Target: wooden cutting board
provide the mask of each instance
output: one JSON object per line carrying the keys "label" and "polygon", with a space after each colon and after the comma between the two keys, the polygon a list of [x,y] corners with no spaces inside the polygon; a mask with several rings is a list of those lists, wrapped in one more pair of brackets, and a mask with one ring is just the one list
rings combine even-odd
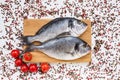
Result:
{"label": "wooden cutting board", "polygon": [[[36,62],[34,63],[41,62],[90,62],[91,58],[91,53],[88,54],[78,59],[74,60],[64,61],[66,60],[58,60],[50,57],[41,52],[37,51],[35,52],[31,52],[33,56],[32,60],[29,62]],[[53,19],[25,19],[24,22],[24,30],[23,35],[25,36],[30,35],[34,35],[42,26],[46,24],[51,20]],[[91,44],[91,21],[89,20],[81,20],[88,24],[88,27],[87,30],[79,37],[88,43],[90,46]],[[23,59],[26,63],[28,61],[26,61]]]}

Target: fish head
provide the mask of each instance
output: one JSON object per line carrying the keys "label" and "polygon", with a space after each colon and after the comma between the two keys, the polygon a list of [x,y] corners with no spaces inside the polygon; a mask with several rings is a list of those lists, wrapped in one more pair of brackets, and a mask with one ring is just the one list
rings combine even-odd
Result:
{"label": "fish head", "polygon": [[74,36],[78,36],[82,34],[84,31],[85,33],[85,31],[87,28],[87,24],[84,22],[80,20],[76,19],[77,20],[73,20],[73,22],[71,26],[72,26],[71,29],[71,31]]}
{"label": "fish head", "polygon": [[85,54],[91,51],[91,49],[90,44],[89,46],[86,42],[83,42],[75,44],[75,51],[80,54]]}

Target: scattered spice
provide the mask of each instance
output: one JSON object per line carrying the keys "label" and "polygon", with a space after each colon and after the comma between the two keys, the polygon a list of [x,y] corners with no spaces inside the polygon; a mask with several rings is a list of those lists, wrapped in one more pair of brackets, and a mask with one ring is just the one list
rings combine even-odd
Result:
{"label": "scattered spice", "polygon": [[[119,8],[119,1],[112,1],[114,0],[108,1],[106,0],[102,1],[92,0],[94,1],[74,0],[60,0],[62,1],[56,0],[25,0],[25,2],[22,0],[5,0],[5,2],[0,3],[0,10],[1,14],[0,21],[1,19],[0,32],[0,42],[1,40],[0,47],[0,75],[2,76],[0,79],[2,80],[7,79],[11,80],[14,79],[18,80],[20,79],[31,80],[31,79],[35,80],[42,79],[53,80],[57,80],[61,79],[61,80],[65,79],[82,80],[86,80],[84,79],[90,80],[94,79],[99,80],[97,79],[106,80],[104,79],[111,80],[119,80],[120,78],[119,76],[120,72],[119,67],[117,67],[120,63],[119,56],[118,58],[120,51],[120,38],[119,40],[120,34],[120,28],[119,30],[120,22],[119,17],[120,13]],[[22,50],[21,35],[23,31],[23,20],[26,19],[36,19],[47,18],[66,17],[64,16],[69,16],[76,17],[80,19],[90,19],[92,22],[92,41],[95,42],[93,47],[94,49],[94,53],[92,53],[92,57],[89,66],[85,67],[86,66],[81,66],[81,64],[77,64],[73,63],[69,64],[65,63],[52,63],[50,64],[52,68],[51,68],[49,72],[44,74],[38,73],[32,73],[22,74],[19,69],[15,69],[13,61],[14,61],[9,54],[12,48],[21,48]]]}

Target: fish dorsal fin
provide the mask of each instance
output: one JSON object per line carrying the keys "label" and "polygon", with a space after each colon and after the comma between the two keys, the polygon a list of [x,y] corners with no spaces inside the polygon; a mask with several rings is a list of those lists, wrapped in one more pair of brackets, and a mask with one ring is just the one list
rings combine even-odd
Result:
{"label": "fish dorsal fin", "polygon": [[52,20],[43,26],[41,26],[43,27],[39,29],[36,33],[36,35],[41,34],[39,33],[43,32],[48,28],[50,28],[49,25],[53,25],[52,24],[57,22],[60,21],[64,20],[66,18],[57,18],[53,20]]}

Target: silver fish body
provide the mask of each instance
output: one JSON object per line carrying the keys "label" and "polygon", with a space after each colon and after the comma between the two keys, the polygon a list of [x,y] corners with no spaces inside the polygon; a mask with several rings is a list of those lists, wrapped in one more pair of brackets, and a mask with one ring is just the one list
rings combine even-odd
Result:
{"label": "silver fish body", "polygon": [[84,31],[85,33],[85,31],[87,28],[87,24],[84,22],[80,20],[73,18],[65,17],[67,18],[57,18],[51,21],[45,25],[39,30],[38,31],[34,36],[26,36],[22,39],[24,39],[24,42],[29,43],[33,43],[31,42],[37,41],[41,42],[41,43],[54,38],[57,36],[62,36],[67,35],[76,37],[80,36]]}
{"label": "silver fish body", "polygon": [[76,37],[68,36],[67,37],[63,37],[57,38],[47,41],[39,46],[33,45],[29,46],[29,50],[38,50],[53,58],[61,60],[73,60],[81,57],[89,53],[91,49],[89,45],[84,41]]}

